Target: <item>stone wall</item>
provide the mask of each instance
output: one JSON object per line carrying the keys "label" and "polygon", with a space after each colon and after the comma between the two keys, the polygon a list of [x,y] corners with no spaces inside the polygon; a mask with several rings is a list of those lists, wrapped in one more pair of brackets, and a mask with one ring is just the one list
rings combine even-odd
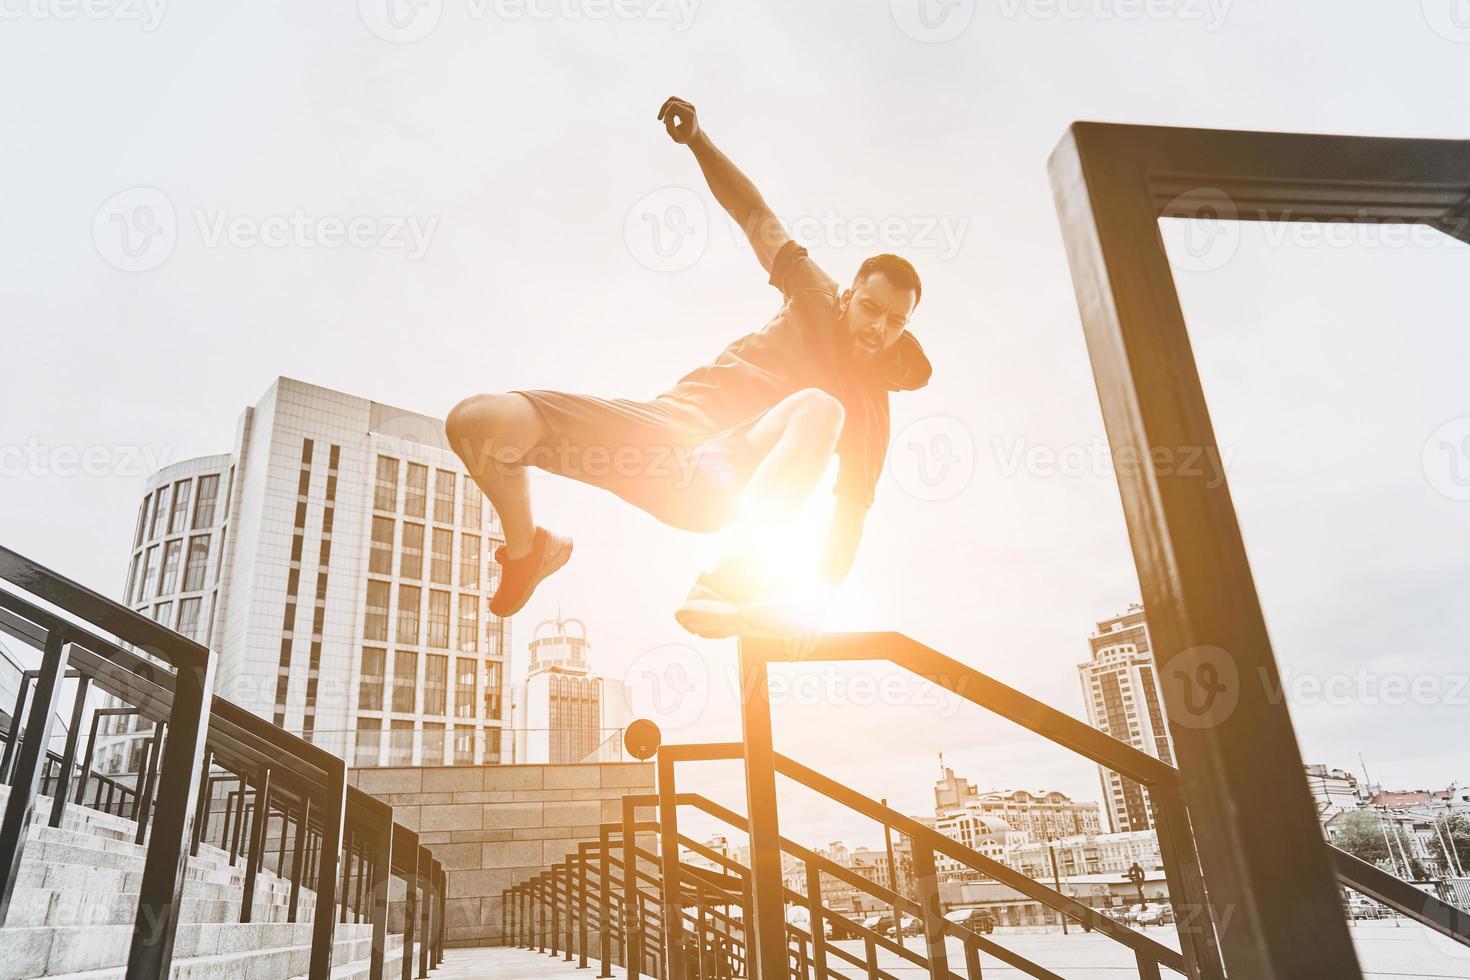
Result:
{"label": "stone wall", "polygon": [[447,940],[448,946],[480,946],[501,944],[501,891],[561,859],[582,841],[598,839],[598,824],[621,820],[620,798],[629,793],[653,793],[655,771],[650,763],[608,763],[581,765],[529,765],[379,768],[350,770],[350,783],[394,806],[396,821],[416,831],[445,867],[448,879]]}

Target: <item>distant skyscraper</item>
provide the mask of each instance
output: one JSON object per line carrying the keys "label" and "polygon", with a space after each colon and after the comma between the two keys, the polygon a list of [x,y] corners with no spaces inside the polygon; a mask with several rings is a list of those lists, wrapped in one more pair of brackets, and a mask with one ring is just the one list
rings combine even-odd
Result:
{"label": "distant skyscraper", "polygon": [[517,686],[514,708],[514,746],[512,762],[521,763],[571,763],[621,758],[621,737],[627,722],[627,703],[623,682],[593,674],[588,659],[590,648],[585,625],[581,620],[558,618],[538,624],[529,643],[530,658],[527,675]]}
{"label": "distant skyscraper", "polygon": [[358,765],[489,764],[499,762],[509,677],[505,669],[509,625],[487,611],[499,571],[492,552],[503,541],[497,516],[447,444],[441,420],[281,377],[240,419],[233,452],[178,462],[151,476],[138,516],[124,599],[129,606],[214,648],[220,657],[217,692]]}
{"label": "distant skyscraper", "polygon": [[[1089,637],[1091,659],[1078,667],[1087,705],[1090,725],[1166,763],[1174,765],[1172,741],[1165,718],[1162,699],[1151,655],[1151,645],[1143,607],[1135,603],[1122,615],[1098,622],[1095,633]],[[1150,829],[1154,824],[1147,791],[1139,784],[1099,766],[1105,807],[1113,833]]]}

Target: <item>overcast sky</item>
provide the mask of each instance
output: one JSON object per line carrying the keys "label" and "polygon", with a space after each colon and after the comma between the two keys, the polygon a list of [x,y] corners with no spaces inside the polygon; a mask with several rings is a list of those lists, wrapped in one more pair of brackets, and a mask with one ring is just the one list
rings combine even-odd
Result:
{"label": "overcast sky", "polygon": [[[1470,102],[1470,22],[1444,0],[1379,5],[1238,0],[1072,0],[778,2],[670,0],[449,0],[223,4],[99,0],[84,12],[61,0],[0,0],[0,305],[6,372],[0,391],[0,541],[107,593],[118,595],[147,464],[230,450],[239,413],[282,374],[439,416],[466,394],[531,386],[647,398],[771,316],[780,298],[653,116],[672,93],[695,101],[707,129],[840,282],[872,251],[899,251],[918,265],[926,290],[912,325],[936,366],[929,388],[894,398],[894,466],[881,484],[862,553],[832,628],[903,631],[1079,717],[1084,713],[1077,673],[1091,626],[1139,597],[1115,482],[1096,461],[1104,434],[1044,164],[1072,120],[1462,138]],[[1422,236],[1316,236],[1247,225],[1220,237],[1174,223],[1164,230],[1304,755],[1408,788],[1467,781],[1467,533],[1470,529],[1470,339],[1463,293],[1470,251]],[[666,528],[608,495],[537,479],[538,520],[577,539],[577,555],[517,619],[517,659],[534,623],[559,609],[588,621],[598,669],[637,680],[689,666],[691,696],[657,705],[670,741],[738,738],[732,643],[690,642],[671,615],[712,543]],[[1098,800],[1093,767],[930,690],[810,668],[776,714],[778,748],[912,812],[928,812],[938,755],[979,785],[1051,788]],[[787,827],[816,836],[876,843],[876,829],[793,795]],[[729,772],[710,771],[728,800],[741,798]],[[88,451],[101,473],[79,475],[72,454]]]}

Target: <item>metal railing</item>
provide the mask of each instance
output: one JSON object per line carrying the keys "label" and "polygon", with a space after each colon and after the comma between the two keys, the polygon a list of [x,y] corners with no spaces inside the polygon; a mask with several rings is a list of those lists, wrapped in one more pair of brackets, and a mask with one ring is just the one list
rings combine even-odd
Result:
{"label": "metal railing", "polygon": [[[297,922],[302,888],[315,892],[309,976],[325,980],[332,974],[335,926],[349,918],[373,923],[372,978],[382,980],[385,959],[389,876],[397,875],[408,884],[402,978],[413,978],[416,933],[419,977],[442,959],[445,888],[444,870],[414,833],[393,822],[391,807],[348,786],[344,761],[211,692],[216,659],[210,650],[1,546],[0,592],[0,630],[43,652],[28,708],[14,718],[8,796],[0,829],[0,926],[9,908],[37,802],[45,789],[52,799],[48,823],[59,827],[67,804],[93,806],[137,821],[137,842],[148,844],[126,974],[160,979],[169,975],[188,857],[198,853],[206,828],[217,826],[222,848],[246,866],[239,921],[251,921],[257,875],[266,865],[270,823],[278,818],[276,869],[291,881],[287,920]],[[77,762],[85,702],[94,687],[126,706],[97,713],[134,714],[153,728],[132,788],[90,770],[99,727],[94,715],[81,764]],[[77,688],[64,751],[47,753],[62,677],[76,676]]]}
{"label": "metal railing", "polygon": [[[788,658],[785,647],[766,641],[741,641],[744,742],[662,746],[657,757],[657,794],[624,796],[622,823],[601,825],[599,839],[580,843],[575,854],[502,893],[503,935],[515,945],[587,959],[595,931],[606,978],[615,958],[633,980],[644,974],[674,980],[693,977],[844,978],[844,964],[871,980],[895,976],[878,963],[881,950],[923,969],[935,980],[982,977],[982,954],[1039,980],[1058,980],[1057,973],[943,916],[936,862],[940,854],[1129,949],[1142,980],[1158,980],[1164,968],[1197,980],[1223,980],[1225,973],[1216,939],[1217,917],[1208,899],[1176,769],[899,633],[827,635],[804,660],[886,660],[1148,787],[1177,923],[1179,952],[1049,887],[772,750],[766,664]],[[918,896],[904,895],[779,835],[774,790],[778,773],[909,838]],[[1341,884],[1355,888],[1457,941],[1470,945],[1467,914],[1325,843]],[[750,818],[695,794],[678,792],[678,763],[743,759]],[[823,876],[875,899],[898,915],[912,915],[923,925],[924,951],[908,949],[898,928],[892,939],[824,903]],[[678,833],[678,809],[690,805],[750,836],[751,865],[742,865]],[[803,869],[804,890],[790,887],[783,877],[783,859]],[[965,961],[963,975],[950,966],[949,941],[958,941]],[[807,928],[788,921],[789,904],[807,910]],[[838,936],[863,942],[862,956],[834,940]],[[658,821],[639,821],[638,812],[656,807]]]}

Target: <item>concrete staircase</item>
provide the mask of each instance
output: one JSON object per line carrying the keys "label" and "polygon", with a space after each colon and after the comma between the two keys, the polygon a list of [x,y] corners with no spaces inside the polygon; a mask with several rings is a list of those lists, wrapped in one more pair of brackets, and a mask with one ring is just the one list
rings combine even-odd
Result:
{"label": "concrete staircase", "polygon": [[[69,804],[60,828],[45,827],[52,801],[40,796],[6,922],[0,929],[0,980],[28,980],[42,977],[73,980],[124,978],[146,848],[134,843],[137,826],[132,820]],[[308,975],[315,895],[304,887],[299,895],[297,923],[287,922],[290,881],[264,870],[257,879],[250,923],[239,923],[245,876],[243,858],[232,868],[227,852],[203,843],[199,855],[188,862],[181,918],[175,941],[172,977],[217,980],[287,980]],[[371,953],[371,925],[350,922],[336,926],[333,979],[368,978]],[[389,934],[384,977],[397,978],[402,970],[402,935]],[[0,808],[8,797],[8,787],[0,786]]]}

